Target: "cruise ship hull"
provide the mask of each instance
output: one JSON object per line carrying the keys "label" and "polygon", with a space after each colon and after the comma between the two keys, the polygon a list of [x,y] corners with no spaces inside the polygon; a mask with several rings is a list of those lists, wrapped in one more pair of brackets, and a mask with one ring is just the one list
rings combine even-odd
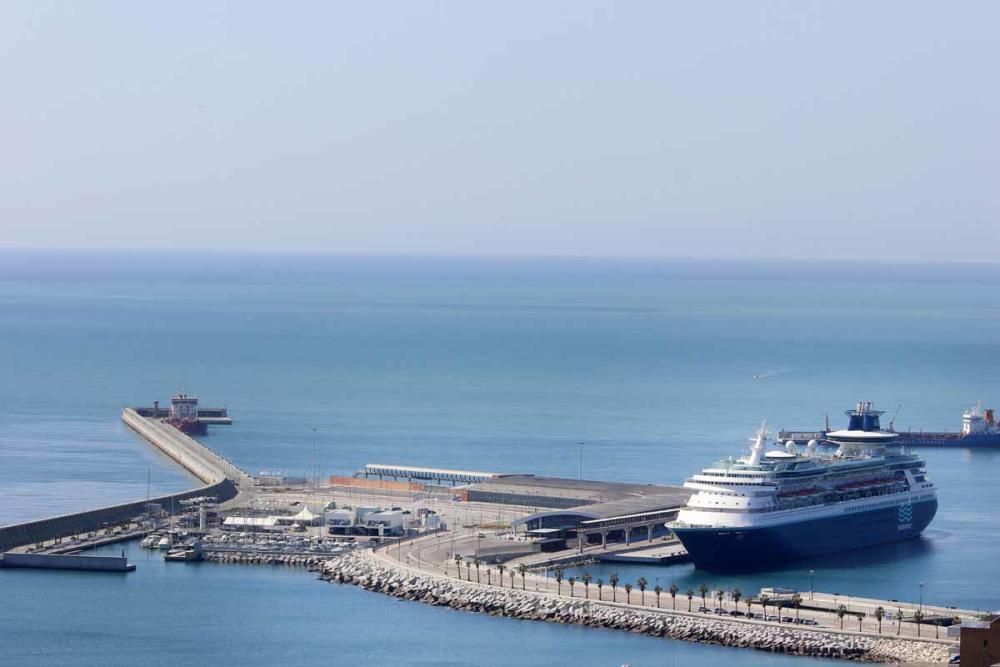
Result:
{"label": "cruise ship hull", "polygon": [[697,568],[716,571],[746,571],[770,568],[784,562],[814,557],[917,537],[929,525],[937,510],[938,500],[931,499],[911,504],[757,528],[729,528],[671,527],[688,552]]}

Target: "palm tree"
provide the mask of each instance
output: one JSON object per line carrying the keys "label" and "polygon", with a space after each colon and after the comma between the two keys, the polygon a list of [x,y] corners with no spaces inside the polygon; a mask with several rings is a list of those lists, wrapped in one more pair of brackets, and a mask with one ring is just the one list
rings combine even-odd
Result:
{"label": "palm tree", "polygon": [[504,572],[506,569],[506,565],[500,562],[497,566],[498,574],[498,578],[500,587],[503,587],[503,580]]}
{"label": "palm tree", "polygon": [[515,588],[516,582],[516,576],[517,572],[514,568],[509,570],[509,575],[511,579],[511,589]]}
{"label": "palm tree", "polygon": [[857,617],[859,624],[859,632],[863,631],[862,630],[862,625],[865,614],[863,613],[859,613],[858,612]]}
{"label": "palm tree", "polygon": [[739,602],[742,597],[742,592],[738,587],[731,590],[731,597],[734,603],[734,608],[738,609]]}
{"label": "palm tree", "polygon": [[529,570],[528,566],[524,563],[520,563],[517,568],[518,572],[521,576],[522,580],[522,590],[526,590],[526,575]]}
{"label": "palm tree", "polygon": [[589,599],[589,585],[592,579],[591,575],[585,572],[582,577],[582,580],[585,587],[585,595],[586,599]]}
{"label": "palm tree", "polygon": [[897,635],[901,635],[901,624],[903,620],[903,610],[899,607],[897,618]]}
{"label": "palm tree", "polygon": [[679,591],[679,587],[677,586],[675,582],[672,582],[669,589],[669,593],[672,599],[672,605],[674,610],[676,610],[676,596]]}
{"label": "palm tree", "polygon": [[882,631],[882,621],[884,617],[885,612],[883,607],[879,606],[875,611],[874,615],[878,623],[878,631],[880,635]]}
{"label": "palm tree", "polygon": [[571,597],[574,597],[574,588],[577,581],[575,577],[572,576],[567,579],[570,589],[570,593]]}
{"label": "palm tree", "polygon": [[723,608],[723,600],[725,595],[725,591],[721,588],[716,591],[716,597],[718,600],[720,608]]}
{"label": "palm tree", "polygon": [[661,594],[663,591],[663,589],[658,583],[653,590],[656,596],[656,604],[657,608],[660,608],[660,600]]}
{"label": "palm tree", "polygon": [[759,601],[762,607],[765,620],[767,619],[767,614],[766,612],[768,603],[770,602],[770,597],[766,594],[762,594],[759,599]]}
{"label": "palm tree", "polygon": [[491,569],[487,568],[486,573],[488,581],[488,585],[492,585],[491,578]]}
{"label": "palm tree", "polygon": [[706,596],[710,589],[705,583],[701,583],[698,590],[703,600],[703,606],[707,608]]}
{"label": "palm tree", "polygon": [[555,571],[554,577],[557,582],[558,589],[557,590],[557,594],[561,595],[561,584],[563,580],[563,571],[561,568],[557,568]]}
{"label": "palm tree", "polygon": [[796,615],[796,623],[799,619],[799,609],[802,602],[802,596],[797,592],[792,596],[791,601],[792,605],[795,609]]}
{"label": "palm tree", "polygon": [[458,573],[458,578],[461,579],[461,570],[462,556],[459,554],[455,554],[454,559]]}
{"label": "palm tree", "polygon": [[616,601],[616,591],[617,585],[619,581],[619,577],[617,573],[613,573],[609,578],[609,582],[612,587],[613,591],[612,601]]}
{"label": "palm tree", "polygon": [[747,616],[750,616],[751,612],[752,602],[752,597],[748,596],[745,601],[747,606]]}
{"label": "palm tree", "polygon": [[778,599],[775,603],[777,610],[777,616],[780,622],[785,604],[784,600]]}
{"label": "palm tree", "polygon": [[632,586],[629,582],[624,585],[624,588],[626,592],[627,600],[627,604],[630,604],[630,594],[632,590]]}
{"label": "palm tree", "polygon": [[844,617],[847,613],[846,607],[842,604],[838,606],[837,615],[840,620],[840,629],[843,629],[843,621]]}
{"label": "palm tree", "polygon": [[602,590],[604,583],[603,579],[599,578],[598,578],[596,582],[598,589],[599,596],[599,600],[602,600]]}
{"label": "palm tree", "polygon": [[688,608],[688,612],[691,612],[692,606],[692,601],[695,594],[693,590],[689,588],[686,592],[686,596],[689,603]]}
{"label": "palm tree", "polygon": [[470,561],[466,561],[465,563],[467,571],[466,579],[471,582],[471,576],[472,562]]}
{"label": "palm tree", "polygon": [[918,610],[914,612],[914,621],[917,626],[917,636],[920,637],[921,629],[921,623],[924,617],[924,615],[922,611],[918,609]]}
{"label": "palm tree", "polygon": [[477,583],[481,583],[480,569],[481,563],[480,559],[477,556],[473,561],[477,571]]}
{"label": "palm tree", "polygon": [[644,606],[644,595],[646,588],[647,590],[648,582],[645,577],[639,577],[637,580],[637,585],[640,590],[641,596],[641,600],[640,604]]}

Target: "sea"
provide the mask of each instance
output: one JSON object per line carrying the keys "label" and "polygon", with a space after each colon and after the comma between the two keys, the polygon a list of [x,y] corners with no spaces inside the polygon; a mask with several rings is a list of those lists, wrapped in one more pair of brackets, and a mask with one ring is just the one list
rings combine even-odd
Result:
{"label": "sea", "polygon": [[[212,429],[203,441],[250,471],[281,471],[289,475],[350,474],[369,461],[675,485],[720,457],[740,455],[763,419],[772,428],[816,429],[845,424],[843,412],[860,400],[873,400],[900,429],[958,430],[962,412],[977,403],[1000,406],[1000,265],[707,260],[366,256],[334,254],[0,250],[0,525],[190,488],[194,480],[130,433],[120,422],[121,407],[165,401],[178,390],[197,395],[205,406],[227,406],[235,424]],[[129,575],[0,570],[0,662],[19,665],[332,664],[457,665],[771,665],[818,664],[817,660],[643,637],[620,632],[497,618],[435,608],[319,581],[305,570],[204,564],[167,566],[131,544],[124,546],[139,568]],[[719,576],[682,565],[666,567],[594,566],[594,579],[617,571],[622,583],[642,577],[668,588],[785,586],[859,596],[930,602],[986,610],[1000,608],[996,563],[1000,561],[1000,450],[930,449],[923,452],[941,498],[938,515],[921,539],[782,566],[753,574]]]}

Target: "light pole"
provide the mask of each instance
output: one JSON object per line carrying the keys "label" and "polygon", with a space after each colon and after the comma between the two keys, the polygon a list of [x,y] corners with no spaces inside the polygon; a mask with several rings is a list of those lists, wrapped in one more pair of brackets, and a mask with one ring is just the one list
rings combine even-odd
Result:
{"label": "light pole", "polygon": [[313,427],[312,429],[313,435],[313,482],[314,492],[316,491],[317,483],[316,475],[317,475],[316,459],[317,455],[317,428]]}
{"label": "light pole", "polygon": [[922,580],[919,584],[920,597],[919,608],[921,614],[923,613],[922,609],[923,605],[923,595],[924,583]]}
{"label": "light pole", "polygon": [[810,580],[810,600],[814,599],[814,593],[813,580],[815,572],[814,570],[810,570],[809,572]]}

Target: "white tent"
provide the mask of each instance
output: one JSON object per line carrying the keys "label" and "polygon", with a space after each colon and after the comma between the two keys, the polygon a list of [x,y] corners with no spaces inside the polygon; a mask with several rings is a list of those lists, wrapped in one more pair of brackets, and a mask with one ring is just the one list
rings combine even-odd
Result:
{"label": "white tent", "polygon": [[304,506],[300,512],[292,518],[294,522],[304,526],[307,525],[319,525],[322,521],[322,515],[317,514],[310,510],[308,506]]}

